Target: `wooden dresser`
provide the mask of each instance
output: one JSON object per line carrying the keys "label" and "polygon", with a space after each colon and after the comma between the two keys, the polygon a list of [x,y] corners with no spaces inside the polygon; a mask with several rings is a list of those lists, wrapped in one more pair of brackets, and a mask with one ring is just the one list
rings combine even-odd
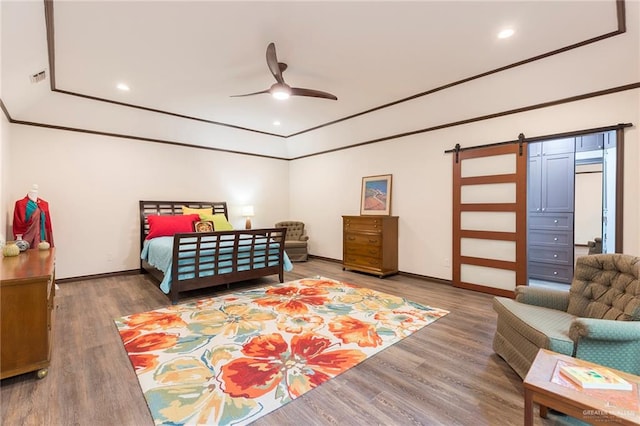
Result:
{"label": "wooden dresser", "polygon": [[394,216],[343,216],[343,269],[349,269],[374,274],[382,277],[393,274],[398,273],[398,217]]}
{"label": "wooden dresser", "polygon": [[0,379],[37,370],[37,377],[42,378],[47,375],[52,345],[52,334],[55,288],[55,248],[47,250],[30,249],[14,257],[3,257],[0,270]]}

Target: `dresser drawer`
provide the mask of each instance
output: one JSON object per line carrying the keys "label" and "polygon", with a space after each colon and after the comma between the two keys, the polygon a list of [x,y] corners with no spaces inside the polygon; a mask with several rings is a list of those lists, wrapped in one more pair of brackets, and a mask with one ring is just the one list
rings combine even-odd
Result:
{"label": "dresser drawer", "polygon": [[375,269],[382,269],[382,260],[378,257],[373,257],[358,255],[352,255],[346,254],[343,261],[346,267],[352,265]]}
{"label": "dresser drawer", "polygon": [[529,245],[548,246],[573,247],[573,240],[572,235],[574,234],[570,232],[558,231],[534,230],[529,230]]}
{"label": "dresser drawer", "polygon": [[378,246],[381,245],[382,239],[380,235],[363,234],[353,233],[344,233],[344,242],[345,246],[353,244],[372,245]]}
{"label": "dresser drawer", "polygon": [[345,217],[343,223],[343,230],[346,232],[352,231],[355,232],[371,232],[378,233],[382,232],[382,224],[383,220],[379,218],[375,217]]}
{"label": "dresser drawer", "polygon": [[545,263],[530,262],[528,265],[528,273],[531,278],[536,278],[551,281],[567,283],[570,283],[572,278],[573,269],[572,265],[556,265]]}
{"label": "dresser drawer", "polygon": [[554,230],[573,231],[573,214],[561,214],[531,214],[529,217],[529,229],[535,229]]}
{"label": "dresser drawer", "polygon": [[363,256],[367,256],[374,257],[379,259],[381,256],[381,250],[380,246],[373,245],[351,244],[346,244],[344,250],[344,254],[348,256],[350,255]]}
{"label": "dresser drawer", "polygon": [[537,246],[530,246],[528,250],[528,260],[532,262],[546,262],[558,265],[569,265],[573,263],[573,249],[570,247],[559,247]]}

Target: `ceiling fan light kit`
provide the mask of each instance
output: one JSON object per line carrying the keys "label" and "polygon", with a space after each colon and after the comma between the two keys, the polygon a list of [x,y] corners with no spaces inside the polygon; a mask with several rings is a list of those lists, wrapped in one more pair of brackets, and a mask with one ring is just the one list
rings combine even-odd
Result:
{"label": "ceiling fan light kit", "polygon": [[258,94],[267,93],[271,94],[275,98],[281,100],[287,99],[291,96],[300,96],[313,97],[333,100],[337,100],[336,96],[330,93],[312,89],[300,88],[293,88],[286,84],[281,73],[287,69],[287,64],[278,62],[274,43],[270,43],[267,48],[266,53],[266,59],[268,67],[276,81],[269,89],[252,93],[240,95],[233,95],[230,97],[239,97],[250,96]]}
{"label": "ceiling fan light kit", "polygon": [[273,84],[269,90],[269,91],[274,98],[280,100],[284,100],[289,98],[291,94],[291,88],[288,86],[283,84],[277,83]]}

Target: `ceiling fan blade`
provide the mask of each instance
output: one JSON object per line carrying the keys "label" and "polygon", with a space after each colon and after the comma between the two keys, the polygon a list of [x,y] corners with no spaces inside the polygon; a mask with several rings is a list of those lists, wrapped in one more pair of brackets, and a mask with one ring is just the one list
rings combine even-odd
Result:
{"label": "ceiling fan blade", "polygon": [[266,59],[268,67],[274,77],[278,83],[284,84],[284,79],[283,79],[281,67],[279,66],[276,54],[275,45],[273,42],[268,45],[266,53]]}
{"label": "ceiling fan blade", "polygon": [[302,96],[322,98],[334,100],[339,99],[335,95],[325,92],[317,90],[301,88],[295,88],[291,87],[291,96]]}
{"label": "ceiling fan blade", "polygon": [[266,58],[267,64],[272,74],[278,83],[284,84],[284,80],[282,75],[282,71],[277,59],[275,45],[273,42],[268,45],[266,53]]}
{"label": "ceiling fan blade", "polygon": [[261,91],[252,93],[237,95],[232,95],[229,97],[242,97],[249,96],[266,93],[270,93],[270,89],[269,89]]}

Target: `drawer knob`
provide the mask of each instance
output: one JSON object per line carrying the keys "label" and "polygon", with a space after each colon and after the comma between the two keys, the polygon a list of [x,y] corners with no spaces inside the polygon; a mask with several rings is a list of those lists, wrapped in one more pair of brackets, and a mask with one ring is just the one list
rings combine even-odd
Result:
{"label": "drawer knob", "polygon": [[375,243],[378,241],[374,239],[369,239],[369,241],[368,239],[369,243]]}
{"label": "drawer knob", "polygon": [[348,237],[347,239],[351,241],[354,241],[355,239],[355,237]]}
{"label": "drawer knob", "polygon": [[558,223],[558,222],[557,218],[555,221],[554,219],[554,223]]}
{"label": "drawer knob", "polygon": [[558,238],[556,237],[554,237],[554,241],[558,241]]}
{"label": "drawer knob", "polygon": [[554,254],[553,257],[556,258],[559,256],[556,254]]}
{"label": "drawer knob", "polygon": [[556,271],[553,272],[554,275],[558,275],[558,272]]}

